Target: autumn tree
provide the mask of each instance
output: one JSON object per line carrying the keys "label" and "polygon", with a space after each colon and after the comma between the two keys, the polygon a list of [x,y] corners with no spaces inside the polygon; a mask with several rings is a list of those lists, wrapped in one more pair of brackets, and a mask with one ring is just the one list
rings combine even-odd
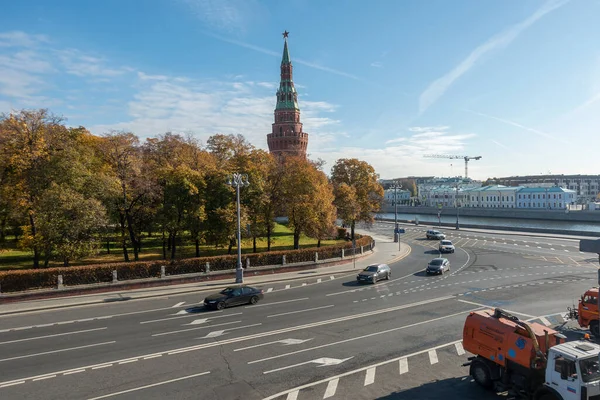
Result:
{"label": "autumn tree", "polygon": [[333,167],[331,174],[331,181],[334,188],[335,200],[335,204],[338,210],[338,217],[351,227],[351,238],[354,239],[356,222],[361,222],[372,223],[373,219],[373,213],[380,209],[384,192],[382,187],[378,182],[378,176],[372,166],[366,162],[354,158],[352,159],[339,159]]}
{"label": "autumn tree", "polygon": [[[293,232],[294,249],[299,249],[299,241],[301,233],[314,233],[317,229],[313,226],[323,215],[323,208],[327,203],[331,204],[333,199],[332,189],[325,174],[317,169],[311,162],[301,157],[287,157],[284,161],[284,173],[281,184],[282,194],[282,202],[286,216],[288,217],[289,225]],[[329,212],[325,211],[326,217]]]}

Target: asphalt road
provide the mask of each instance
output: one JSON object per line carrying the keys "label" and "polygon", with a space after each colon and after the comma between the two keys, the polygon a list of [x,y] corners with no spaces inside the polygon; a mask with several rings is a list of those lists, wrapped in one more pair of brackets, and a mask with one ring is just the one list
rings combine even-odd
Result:
{"label": "asphalt road", "polygon": [[[393,278],[373,285],[356,285],[354,274],[263,285],[265,299],[257,305],[230,308],[223,311],[205,311],[199,304],[207,293],[187,294],[134,301],[117,301],[104,304],[0,317],[0,398],[5,399],[237,399],[415,399],[480,399],[497,398],[474,386],[461,364],[467,359],[460,343],[464,318],[470,310],[498,306],[516,313],[521,319],[536,319],[548,325],[561,321],[558,315],[596,281],[596,260],[578,252],[576,241],[507,235],[452,233],[457,252],[447,255],[453,265],[450,273],[440,277],[422,274],[428,260],[438,255],[436,242],[423,239],[425,228],[409,229],[401,239],[413,248],[409,257],[392,266]],[[389,224],[375,224],[371,229],[380,235],[389,234]]]}

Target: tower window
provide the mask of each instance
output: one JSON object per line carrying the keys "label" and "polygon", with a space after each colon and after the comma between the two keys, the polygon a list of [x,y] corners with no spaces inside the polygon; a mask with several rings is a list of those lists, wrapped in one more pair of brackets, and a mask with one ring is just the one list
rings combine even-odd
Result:
{"label": "tower window", "polygon": [[282,133],[282,127],[280,127],[279,130],[280,136]]}

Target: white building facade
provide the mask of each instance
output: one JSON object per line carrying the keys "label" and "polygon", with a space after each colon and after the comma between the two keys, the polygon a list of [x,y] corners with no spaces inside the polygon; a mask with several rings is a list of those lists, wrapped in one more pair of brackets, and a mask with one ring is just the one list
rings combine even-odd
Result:
{"label": "white building facade", "polygon": [[577,203],[577,194],[574,190],[566,189],[559,187],[524,187],[519,190],[517,194],[516,208],[547,209],[565,209]]}
{"label": "white building facade", "polygon": [[388,189],[384,191],[384,200],[386,204],[394,206],[395,202],[394,199],[397,199],[398,205],[407,205],[410,203],[411,195],[410,191],[403,189],[399,189],[396,191],[393,189]]}

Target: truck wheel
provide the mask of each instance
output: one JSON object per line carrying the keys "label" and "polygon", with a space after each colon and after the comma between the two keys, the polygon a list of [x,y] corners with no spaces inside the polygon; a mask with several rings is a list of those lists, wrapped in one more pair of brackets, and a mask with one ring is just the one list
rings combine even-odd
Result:
{"label": "truck wheel", "polygon": [[590,324],[590,331],[592,335],[596,337],[600,337],[600,326],[598,321],[591,321]]}
{"label": "truck wheel", "polygon": [[539,400],[558,400],[558,399],[554,394],[550,393],[545,393],[536,399]]}
{"label": "truck wheel", "polygon": [[477,384],[486,389],[492,389],[493,385],[490,372],[488,366],[482,362],[476,360],[472,362],[470,371],[471,375]]}

